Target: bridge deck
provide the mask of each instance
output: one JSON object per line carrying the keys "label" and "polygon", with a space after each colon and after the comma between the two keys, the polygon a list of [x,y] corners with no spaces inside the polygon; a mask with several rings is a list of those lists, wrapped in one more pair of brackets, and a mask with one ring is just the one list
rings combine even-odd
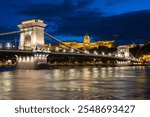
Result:
{"label": "bridge deck", "polygon": [[55,52],[51,51],[53,52],[47,51],[29,51],[13,50],[0,50],[0,54],[8,54],[8,53],[20,56],[24,56],[31,55],[29,56],[33,55],[32,56],[35,54],[46,54],[50,56],[58,57],[65,56],[81,57],[86,57],[87,59],[87,57],[91,58],[95,59],[93,58],[105,60],[109,61],[107,60],[118,61],[125,61],[140,62],[136,60],[132,60],[125,58],[121,57],[117,57],[108,55],[94,54],[88,53],[90,54],[85,53],[81,53],[67,52]]}

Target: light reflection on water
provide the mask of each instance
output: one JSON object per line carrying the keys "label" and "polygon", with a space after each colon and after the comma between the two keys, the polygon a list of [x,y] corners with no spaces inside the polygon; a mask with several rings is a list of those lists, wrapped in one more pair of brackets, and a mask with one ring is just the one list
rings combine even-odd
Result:
{"label": "light reflection on water", "polygon": [[150,99],[150,67],[97,67],[91,66],[93,67],[80,67],[63,67],[51,68],[48,70],[12,70],[8,71],[4,68],[0,68],[1,72],[0,73],[0,99]]}

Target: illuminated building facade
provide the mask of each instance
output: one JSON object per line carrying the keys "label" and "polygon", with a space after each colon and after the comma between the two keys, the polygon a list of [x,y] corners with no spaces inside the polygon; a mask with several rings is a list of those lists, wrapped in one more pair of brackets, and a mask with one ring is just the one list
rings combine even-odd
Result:
{"label": "illuminated building facade", "polygon": [[[115,47],[115,41],[114,40],[112,41],[99,41],[92,43],[94,42],[90,42],[90,37],[87,33],[84,37],[83,43],[79,43],[75,41],[71,42],[72,41],[68,42],[62,42],[66,45],[68,45],[72,47],[78,49],[82,49],[80,48],[84,49],[88,49],[97,48],[103,46],[108,47],[106,48],[111,48]],[[61,44],[59,46],[63,48],[67,49],[67,47]]]}
{"label": "illuminated building facade", "polygon": [[146,54],[142,55],[142,57],[140,57],[140,59],[146,62],[150,62],[150,54]]}
{"label": "illuminated building facade", "polygon": [[19,25],[18,26],[20,29],[20,31],[27,31],[23,33],[20,33],[20,36],[19,49],[24,50],[29,50],[37,48],[35,47],[37,46],[41,46],[41,48],[44,44],[44,29],[46,26],[47,25],[43,23],[43,20],[37,19],[31,19],[33,20],[28,20],[24,21]]}

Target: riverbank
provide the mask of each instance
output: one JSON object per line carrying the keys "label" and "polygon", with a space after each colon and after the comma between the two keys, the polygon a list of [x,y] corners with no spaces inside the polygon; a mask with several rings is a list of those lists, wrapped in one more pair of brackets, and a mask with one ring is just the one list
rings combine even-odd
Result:
{"label": "riverbank", "polygon": [[[55,63],[51,64],[53,63],[48,63],[48,66],[96,66],[109,67],[107,66],[113,67],[118,66],[116,67],[123,66],[150,66],[150,64],[120,64],[108,63],[102,64],[104,63],[82,63],[78,64],[70,63],[64,63],[66,64],[62,63]],[[15,64],[0,64],[0,67],[14,67],[17,65]]]}
{"label": "riverbank", "polygon": [[17,65],[15,64],[3,64],[5,63],[2,64],[1,62],[0,67],[5,67],[9,66],[7,67],[12,66],[13,67]]}

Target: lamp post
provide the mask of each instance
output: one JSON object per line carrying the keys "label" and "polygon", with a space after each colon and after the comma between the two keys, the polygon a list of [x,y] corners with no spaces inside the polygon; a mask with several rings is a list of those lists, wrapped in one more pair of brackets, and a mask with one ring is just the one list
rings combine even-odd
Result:
{"label": "lamp post", "polygon": [[94,51],[94,54],[97,55],[98,54],[97,51]]}

